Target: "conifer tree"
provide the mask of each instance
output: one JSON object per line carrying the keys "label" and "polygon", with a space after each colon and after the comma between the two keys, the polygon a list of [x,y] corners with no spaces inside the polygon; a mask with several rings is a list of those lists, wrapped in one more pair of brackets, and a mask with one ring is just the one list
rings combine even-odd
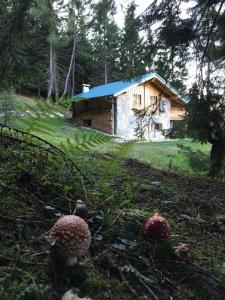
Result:
{"label": "conifer tree", "polygon": [[48,54],[48,86],[47,97],[50,98],[55,96],[56,101],[59,97],[59,81],[58,74],[57,53],[57,48],[61,46],[62,40],[60,34],[61,26],[61,22],[60,24],[61,19],[60,15],[63,11],[65,7],[60,0],[36,0],[37,4],[33,12],[36,16],[39,21],[47,30]]}
{"label": "conifer tree", "polygon": [[135,16],[136,6],[133,0],[128,6],[125,17],[125,24],[122,33],[120,45],[120,66],[118,71],[116,75],[117,79],[126,79],[134,77],[138,75],[141,75],[145,73],[144,54],[143,38],[140,37],[141,24],[140,19]]}
{"label": "conifer tree", "polygon": [[23,1],[5,1],[1,2],[0,11],[1,18],[0,19],[0,58],[0,84],[2,88],[7,88],[11,86],[20,86],[21,83],[26,75],[29,68],[27,65],[26,61],[28,53],[26,52],[27,38],[28,29],[26,25],[29,23],[29,10],[31,6],[32,2],[31,0],[25,0]]}
{"label": "conifer tree", "polygon": [[[154,46],[149,48],[149,57],[153,59],[153,67],[165,80],[176,88],[181,92],[185,92],[185,87],[184,83],[187,76],[186,64],[188,60],[188,54],[187,39],[192,32],[189,28],[189,21],[181,19],[181,10],[180,6],[182,1],[173,0],[169,1],[163,0],[158,3],[154,2],[148,8],[143,17],[143,27],[148,31],[151,26],[155,26],[155,24],[160,24],[155,29],[153,34]],[[148,49],[145,50],[148,54]],[[154,56],[151,54],[154,53]]]}
{"label": "conifer tree", "polygon": [[225,99],[224,95],[225,87],[224,82],[225,78],[224,74],[225,56],[224,37],[225,31],[224,26],[225,14],[224,1],[203,2],[199,0],[196,5],[192,10],[192,20],[195,21],[195,35],[193,39],[195,49],[194,56],[198,64],[198,79],[191,90],[191,100],[189,105],[188,120],[188,126],[191,133],[194,138],[202,142],[208,142],[212,144],[210,156],[211,163],[209,173],[213,177],[225,177]]}
{"label": "conifer tree", "polygon": [[98,84],[107,83],[111,81],[113,72],[115,71],[116,65],[118,46],[118,40],[119,30],[114,20],[114,16],[116,12],[115,1],[113,0],[100,0],[97,4],[93,4],[93,18],[90,23],[92,35],[92,52],[93,58],[92,62],[93,66],[91,80],[92,84]]}

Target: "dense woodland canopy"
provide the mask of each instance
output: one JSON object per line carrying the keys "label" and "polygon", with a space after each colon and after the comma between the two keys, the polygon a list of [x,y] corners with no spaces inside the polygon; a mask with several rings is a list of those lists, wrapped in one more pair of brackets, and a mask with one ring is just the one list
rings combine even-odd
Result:
{"label": "dense woodland canopy", "polygon": [[[183,51],[182,44],[176,41],[172,42],[174,36],[175,24],[181,24],[179,12],[176,8],[177,3],[166,4],[166,10],[163,3],[156,7],[156,1],[141,15],[137,17],[136,12],[136,4],[131,0],[125,11],[125,20],[123,29],[118,27],[115,21],[116,5],[114,0],[88,1],[73,0],[65,1],[51,0],[53,1],[31,0],[29,1],[3,1],[1,5],[1,27],[5,29],[0,33],[1,49],[1,80],[7,81],[16,88],[22,90],[29,90],[36,94],[57,97],[61,95],[72,95],[79,91],[82,83],[88,83],[92,85],[101,84],[140,75],[150,70],[155,70],[181,90],[185,90],[184,83],[187,73],[185,67],[188,56],[188,48]],[[152,30],[151,25],[159,21],[163,28]],[[167,19],[170,13],[172,20]],[[168,22],[172,24],[168,26]]]}
{"label": "dense woodland canopy", "polygon": [[190,7],[189,1],[180,1],[176,0],[166,1],[153,1],[141,15],[137,16],[136,11],[136,5],[134,1],[129,2],[125,11],[125,19],[123,29],[119,28],[115,21],[116,5],[114,0],[87,1],[71,0],[66,1],[52,0],[47,1],[39,0],[29,0],[25,1],[1,1],[1,29],[0,37],[1,45],[0,51],[1,57],[1,81],[10,84],[15,88],[23,90],[29,90],[44,96],[72,95],[80,90],[81,83],[101,84],[142,74],[150,70],[155,70],[181,91],[187,92],[186,86],[187,72],[190,62],[195,60],[200,70],[203,65],[210,69],[211,79],[214,71],[218,71],[223,65],[222,61],[224,56],[223,25],[224,12],[223,1],[197,1],[184,14],[185,4]]}

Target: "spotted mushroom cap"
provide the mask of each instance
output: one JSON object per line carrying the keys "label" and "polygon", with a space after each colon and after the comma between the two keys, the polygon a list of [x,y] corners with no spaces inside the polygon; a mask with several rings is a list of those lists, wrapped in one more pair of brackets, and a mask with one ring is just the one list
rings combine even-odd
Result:
{"label": "spotted mushroom cap", "polygon": [[144,225],[144,233],[152,240],[166,240],[170,238],[170,226],[168,221],[158,213],[155,213],[154,215],[147,219],[147,220]]}
{"label": "spotted mushroom cap", "polygon": [[91,234],[87,223],[83,219],[78,216],[72,215],[66,215],[68,216],[61,217],[54,225],[51,231],[50,236],[52,243],[57,245],[62,252],[62,256],[63,256],[69,259],[71,258],[78,257],[82,256],[86,254],[90,246],[91,240]]}

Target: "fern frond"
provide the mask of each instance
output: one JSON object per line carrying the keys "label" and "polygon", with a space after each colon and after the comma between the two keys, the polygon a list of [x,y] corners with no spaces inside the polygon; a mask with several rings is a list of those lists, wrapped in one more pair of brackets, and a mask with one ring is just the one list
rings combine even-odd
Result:
{"label": "fern frond", "polygon": [[17,112],[14,118],[14,122],[16,126],[26,131],[31,133],[48,134],[53,134],[53,129],[56,127],[61,125],[64,115],[64,109],[59,106],[52,104],[42,100],[37,100],[33,103],[23,103],[17,107]]}

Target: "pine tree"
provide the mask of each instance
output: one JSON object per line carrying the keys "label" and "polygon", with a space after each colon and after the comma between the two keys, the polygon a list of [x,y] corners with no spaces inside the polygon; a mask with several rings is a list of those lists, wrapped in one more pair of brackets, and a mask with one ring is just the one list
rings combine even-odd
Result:
{"label": "pine tree", "polygon": [[89,40],[90,29],[86,21],[86,19],[85,15],[81,15],[79,19],[79,29],[77,37],[76,58],[76,65],[75,72],[73,72],[72,85],[72,95],[73,93],[73,96],[75,91],[80,92],[81,90],[81,85],[84,83],[91,83],[92,81],[93,60],[92,51],[92,45],[90,39]]}
{"label": "pine tree", "polygon": [[[188,60],[188,54],[187,41],[192,33],[191,28],[189,31],[189,21],[181,19],[181,11],[180,6],[182,1],[173,0],[171,1],[162,0],[158,5],[155,1],[151,4],[143,17],[143,26],[148,33],[150,27],[156,24],[160,24],[153,34],[152,40],[154,40],[154,44],[156,44],[149,48],[149,58],[154,60],[150,64],[165,80],[181,92],[185,92],[185,87],[184,83],[187,77],[186,64]],[[148,49],[146,49],[146,53],[148,53]]]}
{"label": "pine tree", "polygon": [[188,126],[191,133],[194,138],[202,142],[208,142],[212,144],[210,156],[211,163],[209,173],[213,177],[225,177],[225,100],[224,93],[225,89],[224,80],[224,65],[225,61],[224,40],[225,28],[224,30],[225,10],[223,7],[224,1],[219,1],[206,3],[199,0],[196,5],[192,10],[192,18],[196,25],[195,31],[196,33],[193,40],[195,48],[194,55],[199,67],[198,80],[191,90],[191,101],[189,105],[188,122]]}
{"label": "pine tree", "polygon": [[93,18],[90,23],[92,36],[91,43],[92,41],[92,52],[93,58],[92,62],[93,66],[92,70],[91,83],[96,84],[109,83],[112,79],[112,75],[115,69],[116,65],[118,47],[119,43],[118,38],[119,34],[119,30],[113,18],[116,12],[115,4],[115,0],[101,0],[97,4],[92,5],[93,11]]}
{"label": "pine tree", "polygon": [[125,17],[125,23],[122,34],[121,38],[120,47],[120,66],[118,71],[115,77],[118,79],[126,79],[134,77],[139,75],[143,75],[145,72],[144,55],[144,51],[143,40],[140,36],[141,24],[140,19],[135,16],[136,6],[134,2],[131,2],[127,9]]}
{"label": "pine tree", "polygon": [[23,1],[5,1],[1,2],[0,11],[1,18],[0,19],[0,58],[0,86],[3,88],[7,88],[11,86],[20,86],[21,82],[23,82],[23,78],[26,77],[29,67],[26,60],[27,58],[27,34],[28,30],[25,24],[29,23],[29,10],[31,6],[32,2],[31,0],[25,0]]}

